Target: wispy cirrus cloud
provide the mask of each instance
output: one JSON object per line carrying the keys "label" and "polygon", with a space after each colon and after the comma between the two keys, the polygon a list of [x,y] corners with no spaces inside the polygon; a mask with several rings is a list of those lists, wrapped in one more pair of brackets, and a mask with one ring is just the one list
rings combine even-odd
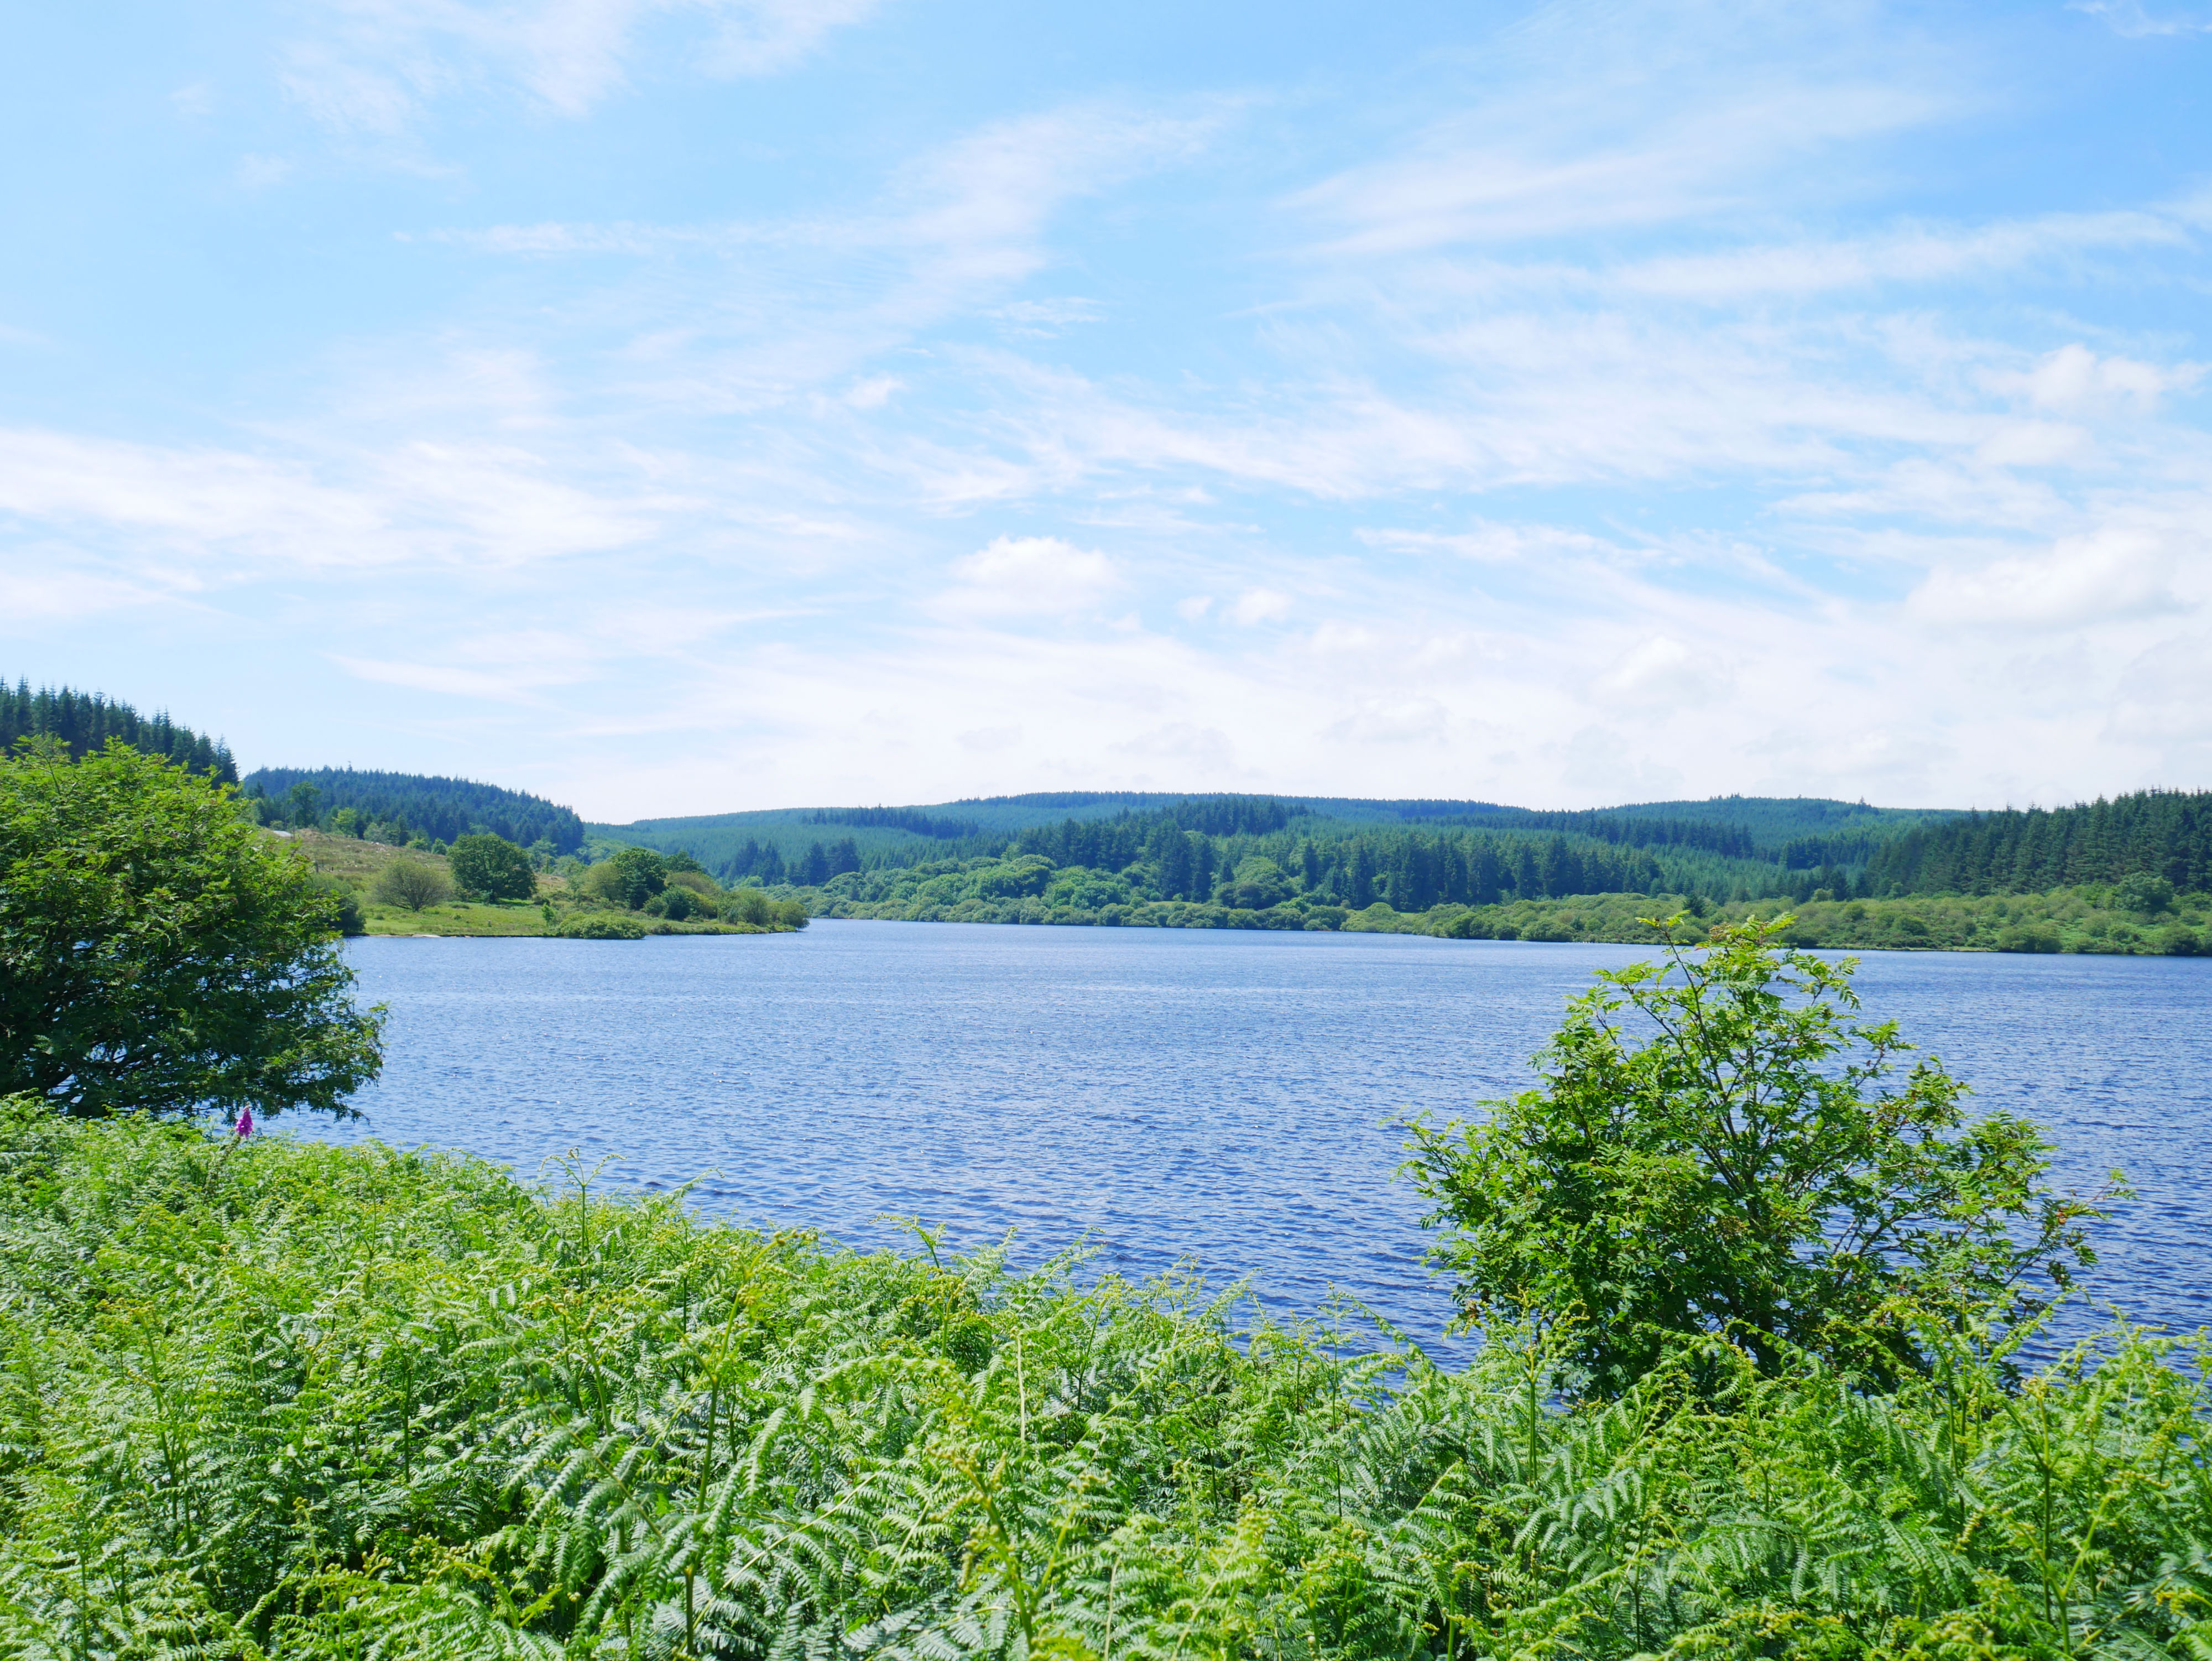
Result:
{"label": "wispy cirrus cloud", "polygon": [[690,62],[709,76],[731,77],[781,73],[800,63],[836,30],[866,21],[879,0],[511,0],[495,4],[463,0],[323,0],[307,12],[307,33],[286,51],[283,82],[291,97],[325,126],[342,132],[386,138],[399,137],[441,101],[511,90],[560,118],[577,119],[627,87],[643,32],[663,21],[684,27],[690,40]]}

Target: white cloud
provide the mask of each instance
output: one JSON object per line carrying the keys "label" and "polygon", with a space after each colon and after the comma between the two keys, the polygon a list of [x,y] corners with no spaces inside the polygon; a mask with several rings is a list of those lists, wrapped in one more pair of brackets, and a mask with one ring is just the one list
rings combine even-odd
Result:
{"label": "white cloud", "polygon": [[773,74],[789,69],[817,48],[834,31],[863,21],[876,8],[876,0],[508,0],[495,6],[461,0],[326,0],[312,15],[320,28],[290,48],[283,80],[289,93],[319,121],[337,131],[382,138],[398,137],[442,97],[479,95],[487,86],[514,87],[556,115],[578,117],[626,87],[638,30],[657,16],[692,20],[705,38],[690,60],[709,75],[724,77]]}
{"label": "white cloud", "polygon": [[543,457],[507,445],[414,441],[383,451],[284,459],[237,450],[165,447],[31,429],[0,430],[0,512],[82,537],[122,537],[140,563],[177,563],[216,576],[240,558],[288,568],[475,562],[504,565],[626,545],[644,536],[652,520],[633,503],[613,503],[553,477]]}
{"label": "white cloud", "polygon": [[1668,636],[1653,636],[1636,644],[1596,680],[1595,690],[1606,701],[1672,708],[1692,708],[1710,703],[1728,694],[1734,677],[1709,648],[1696,648]]}
{"label": "white cloud", "polygon": [[2076,258],[2087,252],[2160,246],[2185,250],[2192,242],[2188,227],[2173,216],[2148,210],[2062,215],[1967,227],[1914,225],[1850,240],[1820,239],[1693,254],[1673,254],[1593,272],[1585,281],[1601,292],[1625,292],[1721,304],[1766,295],[1808,295],[1881,283],[1926,283]]}
{"label": "white cloud", "polygon": [[1279,621],[1288,616],[1291,603],[1289,596],[1271,588],[1253,587],[1243,591],[1231,606],[1228,615],[1238,624],[1249,627],[1266,622]]}
{"label": "white cloud", "polygon": [[1196,594],[1185,597],[1176,602],[1174,608],[1176,614],[1188,622],[1197,622],[1206,616],[1214,603],[1212,596],[1206,594]]}
{"label": "white cloud", "polygon": [[2083,459],[2094,447],[2094,440],[2086,429],[2073,424],[2044,422],[2022,422],[2002,423],[1975,449],[1976,459],[1991,466],[2045,466]]}
{"label": "white cloud", "polygon": [[2204,375],[2205,365],[2185,363],[2166,368],[2118,356],[2100,356],[2077,342],[2050,352],[2028,374],[1994,374],[1988,378],[1993,390],[2021,395],[2036,408],[2061,411],[2094,410],[2124,401],[2139,408],[2153,405],[2162,393],[2193,387]]}
{"label": "white cloud", "polygon": [[2177,549],[2170,533],[2112,526],[2088,534],[2059,538],[2042,552],[1998,559],[1975,569],[1936,570],[1913,593],[1906,604],[1909,613],[1926,623],[1996,628],[2066,629],[2185,609],[2173,588]]}
{"label": "white cloud", "polygon": [[2139,0],[2073,0],[2068,8],[2099,18],[2125,38],[2169,37],[2212,33],[2212,16],[2199,9],[2164,10],[2154,14]]}
{"label": "white cloud", "polygon": [[1393,155],[1344,168],[1295,196],[1291,204],[1328,228],[1326,251],[1363,258],[1638,228],[1743,212],[1752,203],[1769,205],[1809,175],[1835,172],[1815,158],[1893,137],[1954,114],[1978,95],[1958,62],[1937,67],[1893,32],[1854,28],[1849,15],[1819,7],[1714,7],[1691,3],[1545,6],[1488,44],[1453,116],[1432,123]]}
{"label": "white cloud", "polygon": [[1000,537],[951,567],[959,586],[939,595],[933,604],[942,612],[980,616],[1064,615],[1091,608],[1121,585],[1122,581],[1112,561],[1098,551],[1081,549],[1058,537]]}
{"label": "white cloud", "polygon": [[866,377],[854,385],[844,395],[844,403],[856,410],[867,411],[882,409],[905,384],[897,378],[888,374]]}

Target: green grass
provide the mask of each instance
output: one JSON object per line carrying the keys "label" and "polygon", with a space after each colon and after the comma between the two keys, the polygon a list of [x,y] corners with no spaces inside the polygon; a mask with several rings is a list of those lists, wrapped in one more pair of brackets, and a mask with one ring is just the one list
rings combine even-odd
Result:
{"label": "green grass", "polygon": [[572,1171],[541,1194],[474,1161],[268,1139],[220,1143],[184,1126],[74,1123],[19,1111],[0,1134],[0,1656],[1003,1658],[1852,1657],[2212,1657],[2212,1483],[2203,1457],[2207,1400],[2188,1356],[2127,1333],[2098,1366],[2075,1360],[2016,1386],[1967,1359],[1898,1396],[1863,1396],[1817,1370],[1761,1380],[1723,1346],[1687,1354],[1615,1404],[1568,1412],[1545,1397],[1542,1358],[1500,1343],[1465,1372],[1302,1329],[1231,1333],[1232,1304],[1180,1277],[1139,1287],[1066,1261],[1015,1275],[997,1255],[853,1255],[804,1235],[702,1226],[672,1197],[610,1202]]}

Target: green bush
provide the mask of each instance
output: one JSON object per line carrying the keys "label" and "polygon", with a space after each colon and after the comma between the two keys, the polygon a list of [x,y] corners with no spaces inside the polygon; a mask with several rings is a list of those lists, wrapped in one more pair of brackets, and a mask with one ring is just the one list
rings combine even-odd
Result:
{"label": "green bush", "polygon": [[742,886],[732,891],[723,904],[720,913],[726,920],[764,928],[773,927],[776,902],[757,887]]}
{"label": "green bush", "polygon": [[358,895],[351,884],[333,876],[321,875],[315,879],[315,888],[325,896],[331,907],[335,927],[342,935],[358,936],[366,933],[366,922]]}
{"label": "green bush", "polygon": [[494,834],[480,833],[464,836],[454,841],[450,854],[450,867],[455,883],[469,895],[495,900],[528,900],[536,895],[536,876],[528,855],[523,849]]}
{"label": "green bush", "polygon": [[452,900],[455,892],[454,885],[444,868],[424,860],[401,857],[389,861],[380,868],[371,885],[372,897],[380,904],[414,911]]}
{"label": "green bush", "polygon": [[555,932],[561,938],[583,940],[637,940],[646,937],[646,926],[633,917],[604,913],[586,913],[567,918]]}
{"label": "green bush", "polygon": [[1929,1061],[1906,1063],[1911,1049],[1893,1024],[1862,1021],[1849,960],[1836,964],[1778,944],[1784,925],[1753,922],[1714,929],[1709,945],[1602,971],[1538,1058],[1540,1086],[1484,1106],[1480,1120],[1412,1125],[1410,1171],[1448,1233],[1432,1259],[1454,1276],[1464,1312],[1477,1322],[1533,1319],[1576,1360],[1578,1387],[1600,1396],[1620,1394],[1648,1372],[1678,1336],[1725,1333],[1771,1368],[1807,1352],[1884,1384],[1929,1367],[1942,1333],[1971,1327],[1998,1330],[2036,1317],[2077,1265],[2094,1262],[2086,1226],[2104,1214],[2097,1203],[2045,1187],[2051,1150],[2034,1125],[2005,1112],[1964,1113],[1965,1086]]}

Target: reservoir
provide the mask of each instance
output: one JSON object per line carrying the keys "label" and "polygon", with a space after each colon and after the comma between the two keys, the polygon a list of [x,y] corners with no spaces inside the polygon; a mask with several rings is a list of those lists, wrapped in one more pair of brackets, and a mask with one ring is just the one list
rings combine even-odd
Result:
{"label": "reservoir", "polygon": [[[821,921],[795,936],[657,937],[636,942],[376,938],[348,942],[365,1001],[390,1006],[385,1075],[356,1100],[366,1119],[335,1128],[288,1118],[303,1134],[472,1151],[537,1178],[573,1149],[606,1189],[690,1189],[701,1210],[757,1226],[811,1228],[857,1247],[914,1244],[889,1217],[915,1216],[964,1250],[1014,1234],[1014,1262],[1027,1266],[1087,1235],[1104,1266],[1144,1276],[1186,1262],[1220,1286],[1248,1275],[1271,1310],[1311,1314],[1335,1288],[1426,1339],[1441,1331],[1449,1304],[1424,1269],[1419,1197],[1394,1176],[1407,1116],[1463,1116],[1534,1080],[1529,1061],[1594,970],[1650,956],[1647,949],[1347,934],[1092,928]],[[2059,1185],[2096,1189],[2117,1165],[2139,1195],[2102,1229],[2091,1292],[2141,1321],[2186,1329],[2212,1322],[2212,1233],[2204,1194],[2212,1154],[2212,959],[1868,952],[1856,977],[1869,1020],[1889,1019],[1973,1088],[1972,1104],[2034,1118],[2059,1145]]]}

